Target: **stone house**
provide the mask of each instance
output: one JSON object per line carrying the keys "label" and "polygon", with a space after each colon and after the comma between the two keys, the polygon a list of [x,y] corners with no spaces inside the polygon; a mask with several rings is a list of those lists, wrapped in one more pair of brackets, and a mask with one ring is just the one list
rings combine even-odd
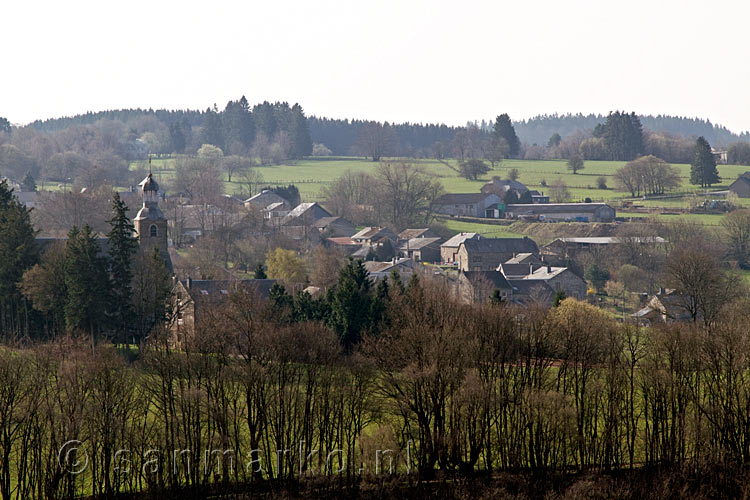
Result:
{"label": "stone house", "polygon": [[729,191],[735,194],[741,198],[750,198],[750,171],[746,171],[733,182],[729,187]]}
{"label": "stone house", "polygon": [[539,249],[533,240],[525,236],[521,238],[489,238],[467,239],[461,243],[456,254],[456,259],[459,269],[466,271],[494,271],[502,263],[520,253],[530,253],[538,255]]}
{"label": "stone house", "polygon": [[462,243],[468,239],[480,239],[481,237],[477,233],[463,232],[455,235],[442,244],[440,245],[441,257],[441,261],[444,263],[451,264],[457,262],[457,253]]}
{"label": "stone house", "polygon": [[460,271],[456,283],[456,289],[459,300],[464,303],[485,303],[490,299],[496,290],[499,290],[501,297],[505,300],[509,300],[512,298],[513,288],[500,271],[472,271],[464,272]]}
{"label": "stone house", "polygon": [[313,226],[325,237],[329,238],[336,237],[350,237],[356,233],[356,228],[353,223],[341,217],[335,216],[330,217],[323,217],[313,222]]}
{"label": "stone house", "polygon": [[194,333],[196,327],[202,319],[202,314],[226,300],[230,294],[239,291],[257,294],[258,298],[264,300],[268,297],[271,288],[277,280],[269,279],[223,280],[195,280],[189,279],[174,282],[172,314],[175,319],[171,326],[173,343],[178,344]]}
{"label": "stone house", "polygon": [[432,208],[435,213],[452,216],[463,216],[483,218],[494,218],[498,215],[497,206],[503,202],[498,195],[493,193],[483,193],[461,193],[445,194],[433,202]]}
{"label": "stone house", "polygon": [[614,208],[604,203],[554,203],[538,204],[511,204],[506,206],[506,218],[517,219],[529,219],[552,222],[561,221],[586,222],[613,222],[616,216],[616,212]]}
{"label": "stone house", "polygon": [[420,237],[413,238],[401,244],[399,250],[400,254],[415,261],[427,262],[431,263],[440,262],[441,256],[441,244],[444,240],[439,237]]}

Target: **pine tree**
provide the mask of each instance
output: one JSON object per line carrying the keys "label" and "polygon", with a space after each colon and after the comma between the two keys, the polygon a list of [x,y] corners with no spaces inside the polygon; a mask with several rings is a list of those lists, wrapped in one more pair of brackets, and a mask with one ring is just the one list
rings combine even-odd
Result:
{"label": "pine tree", "polygon": [[128,208],[122,200],[116,191],[112,201],[112,208],[113,216],[108,222],[111,229],[107,235],[109,244],[110,281],[108,299],[108,311],[115,332],[120,334],[127,330],[128,325],[132,323],[133,313],[132,302],[133,298],[132,289],[133,274],[132,269],[133,257],[139,244],[134,236],[134,226],[127,214]]}
{"label": "pine tree", "polygon": [[24,192],[37,192],[37,185],[34,178],[30,172],[28,172],[22,181],[21,186]]}
{"label": "pine tree", "polygon": [[291,158],[299,159],[312,154],[312,141],[307,121],[302,108],[299,104],[295,104],[290,111],[292,111],[290,127],[290,136],[292,145]]}
{"label": "pine tree", "polygon": [[69,331],[81,330],[91,335],[93,340],[97,334],[105,329],[106,325],[107,286],[108,282],[106,258],[100,254],[100,248],[91,228],[87,224],[80,230],[74,226],[69,233],[66,248],[65,282],[68,293],[67,302],[65,306],[65,320],[66,326]]}
{"label": "pine tree", "polygon": [[339,336],[344,347],[349,351],[359,341],[364,330],[372,324],[371,316],[372,306],[371,288],[372,284],[364,265],[361,260],[351,261],[340,271],[339,279],[331,296],[331,314],[329,322]]}
{"label": "pine tree", "polygon": [[694,156],[691,165],[691,171],[690,182],[701,187],[708,187],[721,181],[718,172],[715,158],[712,152],[711,147],[707,140],[702,136],[697,139],[694,149]]}
{"label": "pine tree", "polygon": [[157,323],[171,320],[168,316],[171,293],[173,289],[171,275],[158,248],[153,247],[150,253],[136,252],[133,283],[132,304],[136,324],[135,341],[140,343]]}
{"label": "pine tree", "polygon": [[508,146],[508,152],[509,156],[514,157],[518,155],[520,151],[520,141],[517,136],[514,128],[508,114],[503,114],[498,116],[497,116],[492,133],[493,139],[497,139],[501,138],[505,140]]}
{"label": "pine tree", "polygon": [[35,238],[35,232],[31,223],[29,210],[14,197],[13,190],[8,188],[7,181],[1,181],[0,186],[0,333],[3,337],[18,336],[28,333],[28,326],[24,312],[24,300],[17,285],[21,280],[24,272],[39,261],[39,251]]}
{"label": "pine tree", "polygon": [[254,278],[257,279],[267,279],[267,275],[264,266],[262,262],[258,262],[258,263],[254,271]]}

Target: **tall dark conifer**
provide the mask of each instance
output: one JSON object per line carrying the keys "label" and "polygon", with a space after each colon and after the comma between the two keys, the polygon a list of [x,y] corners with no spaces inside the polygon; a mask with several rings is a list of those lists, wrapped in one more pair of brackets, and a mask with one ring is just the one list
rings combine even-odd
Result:
{"label": "tall dark conifer", "polygon": [[508,145],[508,152],[509,156],[514,157],[518,155],[520,151],[520,141],[517,136],[514,128],[508,114],[502,114],[497,117],[493,128],[492,135],[495,140],[502,138]]}
{"label": "tall dark conifer", "polygon": [[84,331],[92,336],[92,340],[100,333],[106,330],[106,315],[108,279],[106,257],[100,254],[100,248],[92,229],[86,224],[81,230],[74,226],[69,233],[66,248],[65,281],[68,294],[67,302],[65,306],[65,321],[68,331]]}
{"label": "tall dark conifer", "polygon": [[330,298],[331,315],[329,320],[331,325],[338,334],[342,343],[347,350],[351,350],[354,345],[360,341],[362,333],[372,324],[372,298],[371,293],[372,283],[369,274],[361,260],[356,260],[348,263],[340,272],[339,279]]}
{"label": "tall dark conifer", "polygon": [[133,273],[132,269],[133,257],[139,244],[134,236],[134,226],[127,214],[128,208],[122,200],[116,191],[112,201],[112,217],[108,222],[111,229],[107,235],[109,243],[110,289],[108,296],[108,310],[114,331],[118,334],[124,333],[132,322],[132,289]]}
{"label": "tall dark conifer", "polygon": [[699,137],[695,143],[693,160],[691,163],[691,183],[703,187],[707,187],[720,181],[715,159],[710,145],[704,137]]}
{"label": "tall dark conifer", "polygon": [[292,113],[291,117],[290,132],[292,147],[292,158],[299,159],[312,154],[312,142],[308,125],[303,109],[299,104],[295,104],[291,109]]}
{"label": "tall dark conifer", "polygon": [[25,310],[25,303],[17,285],[20,281],[24,272],[39,261],[39,252],[35,237],[35,232],[30,220],[30,211],[16,199],[6,181],[1,181],[0,186],[0,333],[5,338],[21,336],[28,333]]}

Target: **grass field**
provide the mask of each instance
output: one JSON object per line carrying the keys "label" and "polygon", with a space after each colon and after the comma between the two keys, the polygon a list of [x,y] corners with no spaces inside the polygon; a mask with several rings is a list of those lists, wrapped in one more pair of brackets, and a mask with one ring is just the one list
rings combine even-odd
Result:
{"label": "grass field", "polygon": [[[629,194],[614,190],[614,172],[626,162],[606,161],[587,161],[583,170],[576,175],[568,171],[565,160],[505,160],[480,179],[475,181],[464,179],[457,174],[457,160],[447,160],[448,164],[432,159],[410,160],[438,178],[447,193],[478,192],[482,185],[494,176],[507,177],[510,170],[514,168],[519,172],[518,180],[532,189],[548,192],[542,183],[550,184],[560,177],[568,186],[574,201],[582,201],[586,198],[611,203],[618,209],[618,216],[648,217],[649,213],[631,212],[619,208],[621,202],[632,199]],[[378,164],[365,159],[352,157],[329,159],[309,159],[282,165],[257,167],[265,183],[272,185],[296,184],[304,201],[323,201],[322,189],[347,171],[373,173]],[[689,183],[690,166],[686,164],[676,164],[681,176],[682,184],[674,194],[679,197],[647,200],[634,200],[635,205],[652,208],[684,209],[695,203],[698,198],[713,198],[702,193],[701,189]],[[454,231],[467,231],[496,236],[519,236],[501,226],[448,220],[445,225]],[[168,187],[174,179],[174,159],[155,159],[153,163],[153,170],[157,180]],[[718,169],[723,183],[711,187],[712,191],[723,190],[749,167],[734,165],[720,165]],[[717,227],[722,216],[702,214],[657,215],[663,220],[686,219]],[[241,186],[236,175],[232,182],[225,181],[225,191],[230,194],[240,194]],[[598,177],[605,177],[608,189],[596,188]],[[750,199],[740,199],[739,204],[750,207]]]}

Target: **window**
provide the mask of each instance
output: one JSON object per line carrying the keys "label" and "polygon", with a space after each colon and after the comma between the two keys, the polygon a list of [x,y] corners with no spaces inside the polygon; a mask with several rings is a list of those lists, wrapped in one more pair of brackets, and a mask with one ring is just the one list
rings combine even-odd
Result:
{"label": "window", "polygon": [[150,227],[150,237],[156,237],[158,234],[158,229],[156,225],[154,224],[153,223]]}

